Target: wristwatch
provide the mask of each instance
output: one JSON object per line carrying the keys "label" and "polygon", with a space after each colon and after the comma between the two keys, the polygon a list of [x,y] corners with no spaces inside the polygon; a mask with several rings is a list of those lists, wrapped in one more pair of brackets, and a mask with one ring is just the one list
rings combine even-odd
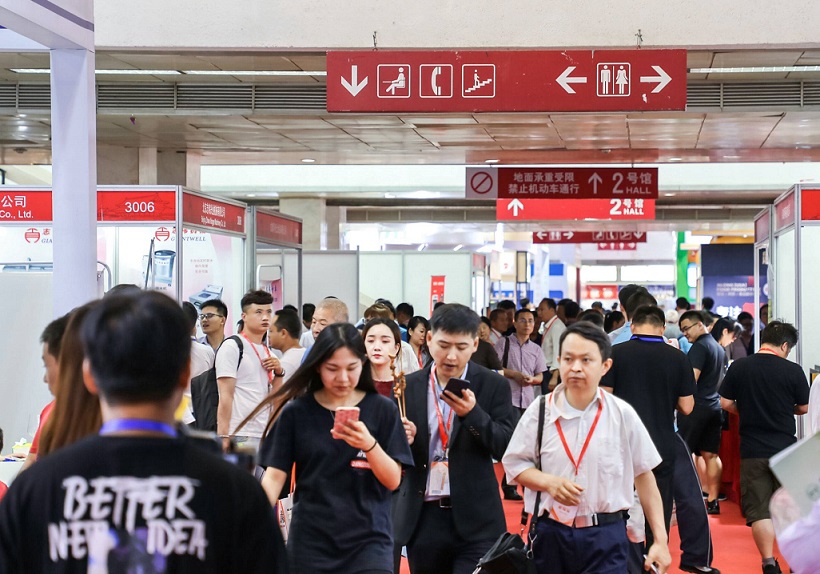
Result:
{"label": "wristwatch", "polygon": [[286,372],[284,369],[279,373],[278,373],[274,371],[273,373],[276,378],[281,378],[285,376]]}

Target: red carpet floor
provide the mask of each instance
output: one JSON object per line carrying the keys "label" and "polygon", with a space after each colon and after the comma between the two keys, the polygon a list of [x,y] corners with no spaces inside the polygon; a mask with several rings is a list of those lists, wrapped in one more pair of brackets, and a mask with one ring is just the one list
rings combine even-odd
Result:
{"label": "red carpet floor", "polygon": [[[721,516],[710,516],[714,551],[714,558],[712,566],[719,569],[722,574],[756,574],[761,573],[760,558],[751,534],[751,529],[746,526],[738,505],[729,501],[723,501],[721,505]],[[504,501],[504,507],[510,532],[518,532],[520,515],[523,506],[522,502]],[[676,526],[673,526],[670,535],[670,551],[672,558],[672,567],[667,571],[671,574],[678,574],[682,572],[678,568],[680,557],[679,539]],[[789,572],[786,561],[776,552],[783,573]],[[410,574],[405,559],[403,561],[401,574]]]}

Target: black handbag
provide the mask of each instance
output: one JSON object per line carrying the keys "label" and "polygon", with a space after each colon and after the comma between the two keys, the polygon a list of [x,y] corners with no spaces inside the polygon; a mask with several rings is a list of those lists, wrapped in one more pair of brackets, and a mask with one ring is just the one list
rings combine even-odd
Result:
{"label": "black handbag", "polygon": [[[539,491],[536,495],[533,518],[530,522],[528,536],[529,542],[525,543],[522,536],[526,530],[529,516],[526,512],[522,510],[520,534],[503,533],[491,548],[480,560],[473,574],[537,574],[531,550],[534,538],[533,532],[540,508],[541,492]],[[546,403],[544,394],[540,398],[538,425],[538,433],[536,445],[536,468],[540,469],[540,455],[543,433]]]}

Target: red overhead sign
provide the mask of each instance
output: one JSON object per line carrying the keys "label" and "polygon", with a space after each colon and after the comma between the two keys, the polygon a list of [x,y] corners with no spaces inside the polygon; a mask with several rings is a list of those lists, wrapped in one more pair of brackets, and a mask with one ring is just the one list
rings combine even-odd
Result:
{"label": "red overhead sign", "polygon": [[569,167],[547,168],[531,168],[503,167],[498,169],[482,168],[467,168],[465,189],[467,198],[527,198],[536,199],[559,198],[632,198],[639,197],[653,199],[658,198],[658,168],[581,168]]}
{"label": "red overhead sign", "polygon": [[796,203],[795,199],[796,193],[793,191],[778,203],[775,204],[775,231],[778,231],[795,223],[796,221]]}
{"label": "red overhead sign", "polygon": [[820,220],[820,190],[812,189],[801,189],[801,221],[813,221]]}
{"label": "red overhead sign", "polygon": [[551,200],[529,199],[515,199],[497,200],[496,205],[496,216],[498,221],[533,221],[556,220],[649,220],[655,218],[655,200],[638,198],[589,199],[576,200],[572,199],[555,199]]}
{"label": "red overhead sign", "polygon": [[576,232],[574,231],[551,231],[547,232],[533,232],[533,244],[579,244],[586,243],[619,242],[644,243],[647,241],[645,232],[636,231],[634,232],[630,231],[624,232],[612,231]]}
{"label": "red overhead sign", "polygon": [[172,189],[166,191],[148,190],[98,189],[97,196],[97,220],[101,223],[151,221],[167,221],[171,222],[176,220],[176,191]]}
{"label": "red overhead sign", "polygon": [[468,51],[392,51],[388,50],[332,51],[327,52],[327,110],[332,112],[509,112],[612,111],[639,111],[686,110],[686,50],[633,49],[629,50],[596,50],[548,51],[544,50]]}
{"label": "red overhead sign", "polygon": [[770,234],[771,216],[770,209],[767,208],[764,212],[757,217],[754,222],[755,236],[755,242],[758,243],[769,239]]}
{"label": "red overhead sign", "polygon": [[256,232],[257,240],[264,242],[268,241],[274,244],[281,245],[290,245],[300,247],[302,243],[302,222],[280,215],[261,211],[256,211]]}
{"label": "red overhead sign", "polygon": [[0,187],[0,222],[50,222],[52,218],[52,199],[50,190],[28,190],[22,189],[4,190]]}
{"label": "red overhead sign", "polygon": [[241,233],[245,233],[245,208],[231,203],[216,200],[189,193],[183,192],[183,223],[224,231]]}

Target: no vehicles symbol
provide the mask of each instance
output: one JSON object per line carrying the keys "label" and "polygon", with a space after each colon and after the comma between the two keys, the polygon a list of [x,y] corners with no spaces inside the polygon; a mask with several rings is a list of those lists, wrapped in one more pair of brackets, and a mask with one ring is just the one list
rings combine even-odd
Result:
{"label": "no vehicles symbol", "polygon": [[468,168],[467,174],[466,197],[479,198],[486,199],[497,198],[497,187],[496,178],[494,173],[485,169]]}

